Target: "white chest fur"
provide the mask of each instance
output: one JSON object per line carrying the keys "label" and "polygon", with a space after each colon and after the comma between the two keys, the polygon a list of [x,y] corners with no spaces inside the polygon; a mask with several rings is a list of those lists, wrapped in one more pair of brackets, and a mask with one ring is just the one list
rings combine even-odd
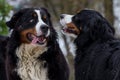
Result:
{"label": "white chest fur", "polygon": [[48,80],[47,73],[47,67],[44,67],[45,62],[46,63],[45,61],[41,61],[37,59],[38,57],[39,56],[48,49],[46,47],[42,47],[30,44],[22,44],[18,49],[17,47],[16,54],[18,58],[17,68],[16,70],[18,74],[22,80]]}

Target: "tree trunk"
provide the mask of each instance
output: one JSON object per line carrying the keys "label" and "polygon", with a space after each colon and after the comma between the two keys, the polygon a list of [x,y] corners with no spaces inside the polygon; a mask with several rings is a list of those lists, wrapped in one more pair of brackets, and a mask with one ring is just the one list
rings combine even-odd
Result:
{"label": "tree trunk", "polygon": [[113,1],[111,0],[104,0],[105,13],[104,11],[105,15],[105,16],[111,25],[113,25],[114,21],[113,8]]}

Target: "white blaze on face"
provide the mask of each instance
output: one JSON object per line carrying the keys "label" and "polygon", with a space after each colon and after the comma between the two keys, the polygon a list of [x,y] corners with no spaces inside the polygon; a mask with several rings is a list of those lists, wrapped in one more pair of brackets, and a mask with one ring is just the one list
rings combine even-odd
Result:
{"label": "white blaze on face", "polygon": [[64,17],[65,18],[60,19],[60,24],[61,22],[62,26],[67,27],[66,25],[67,23],[71,23],[72,22],[72,18],[74,15],[62,14]]}
{"label": "white blaze on face", "polygon": [[[35,10],[36,13],[38,17],[38,21],[36,25],[36,28],[37,36],[39,36],[43,33],[42,32],[40,29],[41,26],[44,25],[48,25],[45,23],[44,22],[42,19],[42,18],[40,14],[40,10]],[[48,32],[49,34],[49,31]],[[47,33],[47,35],[48,35],[48,34]]]}

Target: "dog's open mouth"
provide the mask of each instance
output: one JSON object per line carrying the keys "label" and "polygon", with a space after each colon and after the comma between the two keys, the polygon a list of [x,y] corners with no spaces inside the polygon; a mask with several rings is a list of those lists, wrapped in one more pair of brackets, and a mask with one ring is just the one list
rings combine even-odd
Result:
{"label": "dog's open mouth", "polygon": [[66,28],[61,29],[65,32],[70,33],[74,32],[73,31],[72,29]]}
{"label": "dog's open mouth", "polygon": [[33,34],[29,33],[27,35],[28,40],[30,40],[32,44],[38,44],[42,45],[46,43],[47,39],[45,36],[46,35],[37,36]]}
{"label": "dog's open mouth", "polygon": [[65,33],[69,33],[76,34],[78,33],[74,30],[70,28],[64,28],[61,30]]}
{"label": "dog's open mouth", "polygon": [[77,33],[74,29],[74,27],[68,27],[68,25],[74,26],[72,25],[74,24],[71,25],[70,23],[66,23],[63,18],[62,20],[61,18],[60,23],[62,27],[63,25],[62,32],[64,33],[73,34],[77,35]]}

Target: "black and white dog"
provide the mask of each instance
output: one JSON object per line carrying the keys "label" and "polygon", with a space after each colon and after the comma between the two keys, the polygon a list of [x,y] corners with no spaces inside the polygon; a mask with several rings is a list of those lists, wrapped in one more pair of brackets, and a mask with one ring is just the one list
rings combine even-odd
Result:
{"label": "black and white dog", "polygon": [[64,25],[62,32],[63,30],[64,34],[70,35],[75,37],[74,43],[75,43],[77,50],[76,48],[75,66],[75,80],[120,80],[120,41],[114,38],[114,32],[115,32],[113,28],[103,16],[98,12],[94,10],[83,10],[78,13],[74,15],[62,14],[61,17],[60,22],[63,27]]}
{"label": "black and white dog", "polygon": [[[12,31],[11,35],[8,40],[6,46],[0,46],[0,51],[2,47],[6,47],[5,61],[5,65],[2,66],[6,68],[0,68],[0,75],[1,80],[68,80],[69,76],[69,71],[67,63],[59,47],[57,40],[57,34],[53,27],[50,19],[50,15],[46,9],[44,8],[25,8],[27,9],[23,9],[14,14],[10,21],[9,21],[6,23],[9,28],[13,30]],[[6,71],[2,71],[6,74],[3,74],[2,75],[1,71],[2,69]],[[3,75],[4,75],[4,78],[1,78]]]}

